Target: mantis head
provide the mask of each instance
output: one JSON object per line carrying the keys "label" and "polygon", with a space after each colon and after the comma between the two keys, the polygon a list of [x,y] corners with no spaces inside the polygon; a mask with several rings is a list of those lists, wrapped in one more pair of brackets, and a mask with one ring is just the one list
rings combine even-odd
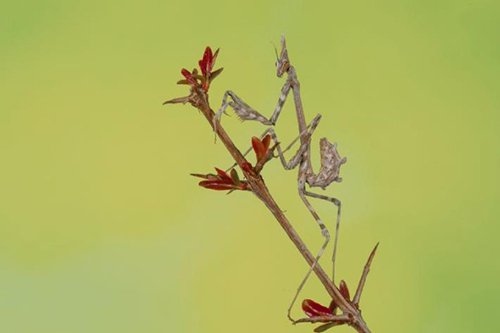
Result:
{"label": "mantis head", "polygon": [[281,51],[279,55],[278,54],[278,53],[275,47],[276,59],[276,68],[277,72],[276,72],[278,77],[282,77],[283,74],[287,72],[290,66],[290,64],[286,47],[286,44],[284,35],[282,35],[281,40]]}

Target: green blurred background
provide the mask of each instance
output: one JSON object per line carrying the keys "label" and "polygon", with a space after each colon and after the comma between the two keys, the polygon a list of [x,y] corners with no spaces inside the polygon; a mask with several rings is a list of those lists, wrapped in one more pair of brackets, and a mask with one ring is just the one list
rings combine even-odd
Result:
{"label": "green blurred background", "polygon": [[[211,102],[217,108],[225,89],[231,89],[267,116],[273,111],[283,81],[275,77],[273,43],[278,44],[281,33],[286,33],[290,57],[298,72],[308,121],[318,112],[324,116],[313,140],[316,171],[319,166],[318,141],[324,136],[339,143],[339,151],[349,159],[341,171],[345,182],[332,185],[325,193],[341,198],[344,208],[337,273],[354,289],[367,255],[377,241],[382,242],[362,299],[363,314],[373,332],[499,332],[500,328],[496,312],[500,305],[498,242],[500,144],[500,4],[496,1],[190,1],[3,1],[0,10],[0,333],[250,332],[311,332],[310,325],[291,326],[285,315],[290,299],[308,267],[264,206],[249,193],[224,194],[201,189],[189,172],[210,172],[214,166],[226,167],[232,161],[201,115],[189,106],[161,106],[164,100],[186,94],[186,87],[176,85],[182,67],[193,68],[207,45],[222,48],[217,63],[226,69],[211,89]],[[271,191],[312,250],[318,250],[323,238],[296,193],[296,172],[284,172],[276,162],[263,171]],[[263,128],[255,123],[240,123],[234,116],[224,118],[224,124],[242,150]],[[292,104],[288,103],[276,129],[284,143],[298,135]],[[302,295],[328,304],[328,296],[314,277]],[[326,203],[314,202],[324,220],[333,225],[335,210]],[[328,256],[321,263],[330,271]],[[353,332],[347,326],[334,331]]]}

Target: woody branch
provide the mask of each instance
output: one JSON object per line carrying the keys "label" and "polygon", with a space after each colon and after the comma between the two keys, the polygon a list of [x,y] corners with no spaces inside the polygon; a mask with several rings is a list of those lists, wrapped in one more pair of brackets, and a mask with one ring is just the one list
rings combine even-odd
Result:
{"label": "woody branch", "polygon": [[[253,168],[237,147],[221,125],[214,126],[214,112],[209,105],[208,92],[211,81],[221,72],[222,68],[212,72],[212,67],[218,52],[218,49],[213,56],[210,49],[211,63],[203,63],[209,49],[208,47],[204,57],[200,62],[202,74],[200,76],[195,68],[191,73],[183,68],[182,73],[186,79],[178,82],[180,84],[186,84],[190,86],[190,94],[184,97],[176,98],[165,102],[165,104],[189,103],[200,111],[242,171],[246,181],[243,185],[228,185],[227,181],[216,175],[203,177],[212,182],[204,187],[215,189],[240,189],[251,190],[265,205],[270,211],[298,250],[310,267],[315,262],[315,258],[290,223],[270,193],[258,168]],[[355,303],[348,299],[331,280],[319,264],[314,265],[313,271],[316,275],[332,299],[341,311],[343,320],[340,324],[346,324],[353,327],[357,332],[366,333],[371,332],[361,315],[358,304],[367,275],[376,250],[376,246],[371,253],[363,271],[356,293]],[[315,322],[321,320],[300,320],[296,322]]]}

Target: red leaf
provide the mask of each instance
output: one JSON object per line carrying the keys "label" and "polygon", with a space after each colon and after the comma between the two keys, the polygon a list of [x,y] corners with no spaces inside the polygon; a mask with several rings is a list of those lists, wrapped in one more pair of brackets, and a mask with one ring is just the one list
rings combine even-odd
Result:
{"label": "red leaf", "polygon": [[217,179],[217,176],[213,174],[201,174],[191,173],[190,175],[192,176],[201,178],[206,179]]}
{"label": "red leaf", "polygon": [[257,157],[257,163],[265,162],[265,160],[267,157],[269,151],[269,147],[271,140],[271,136],[268,134],[261,140],[256,137],[252,137],[252,145]]}
{"label": "red leaf", "polygon": [[332,310],[314,301],[309,299],[305,299],[302,303],[302,308],[305,313],[308,317],[327,316],[333,314]]}
{"label": "red leaf", "polygon": [[263,138],[262,142],[265,148],[266,152],[267,155],[267,151],[268,151],[271,140],[271,136],[268,134]]}
{"label": "red leaf", "polygon": [[207,74],[205,74],[206,72],[206,65],[204,61],[204,59],[202,59],[198,61],[198,63],[204,77]]}
{"label": "red leaf", "polygon": [[350,296],[348,288],[346,282],[343,280],[341,280],[339,286],[340,294],[341,292],[342,296],[347,300],[350,301]]}
{"label": "red leaf", "polygon": [[213,54],[211,48],[208,46],[207,46],[204,53],[204,57],[207,61],[209,63],[211,62],[213,58]]}
{"label": "red leaf", "polygon": [[214,71],[210,74],[210,78],[209,81],[212,82],[223,70],[223,68],[220,68]]}
{"label": "red leaf", "polygon": [[217,173],[216,175],[212,174],[191,174],[192,176],[199,177],[205,179],[198,184],[205,188],[216,190],[232,190],[249,190],[248,183],[245,181],[240,180],[236,170],[234,169],[231,170],[231,175],[221,169],[215,168]]}
{"label": "red leaf", "polygon": [[213,65],[214,65],[219,52],[219,49],[218,49],[214,52],[211,63],[213,69]]}
{"label": "red leaf", "polygon": [[224,171],[220,169],[216,168],[214,169],[216,170],[218,175],[221,179],[222,180],[231,183],[233,183],[233,181],[231,177]]}
{"label": "red leaf", "polygon": [[232,184],[225,183],[218,180],[207,180],[199,182],[199,185],[206,188],[216,190],[228,190],[235,189],[235,186]]}
{"label": "red leaf", "polygon": [[211,48],[207,46],[204,53],[203,58],[199,61],[199,65],[202,72],[203,76],[208,77],[211,71],[213,64],[213,56]]}
{"label": "red leaf", "polygon": [[333,315],[334,313],[335,315],[336,310],[338,306],[334,300],[332,298],[331,304],[330,302],[329,308]]}
{"label": "red leaf", "polygon": [[186,79],[190,79],[192,76],[191,71],[190,73],[187,69],[183,68],[181,71],[181,73]]}
{"label": "red leaf", "polygon": [[228,183],[224,181],[218,179],[216,180],[210,179],[203,181],[199,182],[199,186],[210,189],[214,190],[218,190],[222,191],[227,190],[248,190],[248,183],[244,182],[240,182],[239,184]]}
{"label": "red leaf", "polygon": [[231,169],[230,175],[232,179],[233,183],[234,184],[236,185],[240,185],[241,181],[240,180],[237,172],[236,169]]}
{"label": "red leaf", "polygon": [[191,85],[196,85],[196,80],[193,76],[192,73],[187,70],[188,69],[183,68],[181,71],[181,73]]}
{"label": "red leaf", "polygon": [[255,152],[256,153],[257,161],[259,161],[263,158],[265,157],[267,151],[265,146],[262,141],[261,141],[256,137],[252,137],[252,145]]}

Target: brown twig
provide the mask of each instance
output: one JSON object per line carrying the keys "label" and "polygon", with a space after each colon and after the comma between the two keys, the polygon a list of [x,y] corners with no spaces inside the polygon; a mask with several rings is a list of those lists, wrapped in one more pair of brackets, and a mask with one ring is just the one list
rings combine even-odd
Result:
{"label": "brown twig", "polygon": [[[245,189],[249,188],[268,208],[307,262],[319,279],[331,297],[334,304],[342,311],[342,315],[319,316],[301,319],[295,322],[323,322],[327,324],[318,327],[316,331],[322,331],[334,326],[345,324],[352,326],[358,333],[371,333],[362,317],[358,305],[365,282],[378,245],[372,251],[364,268],[356,293],[352,302],[348,298],[350,297],[342,293],[325,272],[308,249],[271,195],[260,173],[263,165],[267,159],[265,155],[262,163],[252,167],[235,145],[222,126],[214,121],[215,113],[210,107],[208,99],[208,88],[211,82],[222,70],[211,71],[218,51],[214,55],[208,47],[203,58],[200,62],[201,74],[200,76],[195,68],[191,73],[183,68],[182,73],[186,79],[178,82],[182,84],[187,84],[191,86],[190,95],[173,99],[163,104],[189,103],[196,108],[203,114],[214,131],[243,172],[246,180]],[[201,175],[202,178],[212,179],[211,186],[235,186],[227,175],[221,173],[220,180]]]}
{"label": "brown twig", "polygon": [[[312,265],[315,261],[315,257],[313,256],[281,210],[267,188],[261,175],[254,172],[247,167],[249,163],[235,145],[224,129],[220,124],[215,127],[213,120],[215,114],[209,105],[207,93],[201,89],[193,87],[189,96],[172,100],[165,103],[184,103],[188,102],[198,109],[205,117],[210,125],[215,131],[220,140],[225,146],[235,161],[242,170],[247,180],[252,191],[266,206],[271,212],[309,265]],[[362,317],[360,311],[347,300],[343,296],[319,264],[314,265],[314,271],[318,278],[334,301],[346,316],[350,317],[348,324],[361,333],[370,333],[369,329]]]}
{"label": "brown twig", "polygon": [[357,308],[359,305],[359,303],[361,296],[367,277],[368,273],[369,273],[371,264],[376,253],[376,251],[379,245],[379,243],[377,243],[374,248],[371,252],[367,261],[365,265],[354,297],[352,302]]}
{"label": "brown twig", "polygon": [[349,321],[349,316],[344,314],[340,315],[336,315],[320,316],[309,318],[302,318],[295,321],[294,320],[294,324],[301,323],[309,322],[310,323],[319,323],[319,322],[323,323],[336,322],[340,323],[344,323]]}

